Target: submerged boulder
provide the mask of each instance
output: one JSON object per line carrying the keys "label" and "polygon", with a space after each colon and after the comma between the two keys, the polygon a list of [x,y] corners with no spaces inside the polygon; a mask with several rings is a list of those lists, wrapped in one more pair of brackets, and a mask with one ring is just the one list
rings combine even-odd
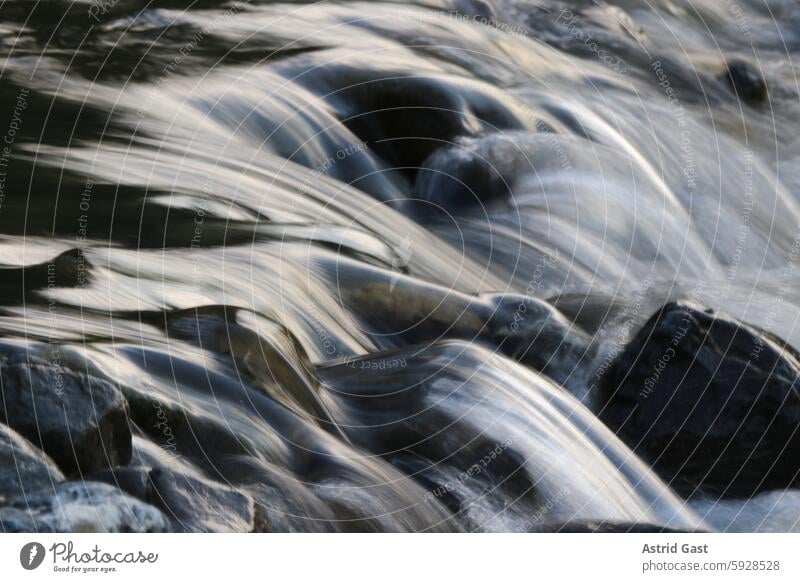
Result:
{"label": "submerged boulder", "polygon": [[0,423],[0,498],[6,498],[26,494],[47,487],[51,487],[64,479],[63,475],[48,457],[15,431]]}
{"label": "submerged boulder", "polygon": [[[327,100],[343,124],[386,163],[412,179],[425,160],[437,149],[462,137],[474,137],[483,133],[527,128],[527,113],[512,96],[487,83],[434,73],[421,74],[402,69],[376,68],[367,61],[357,66],[337,62],[302,75],[301,82],[318,94],[327,95]],[[470,10],[481,20],[490,21],[492,12],[472,1],[471,6],[456,7],[456,11]]]}
{"label": "submerged boulder", "polygon": [[688,303],[669,303],[656,313],[613,363],[602,378],[601,388],[604,405],[599,417],[636,451],[648,459],[657,473],[685,496],[700,492],[731,497],[748,497],[760,491],[797,485],[800,472],[800,395],[797,384],[800,365],[797,353],[778,338],[741,322]]}
{"label": "submerged boulder", "polygon": [[360,328],[370,334],[370,338],[380,350],[391,350],[416,345],[423,349],[439,340],[458,340],[477,343],[493,351],[497,351],[549,377],[560,384],[568,384],[580,369],[589,362],[594,351],[590,336],[570,321],[558,309],[534,295],[533,282],[526,293],[496,293],[474,296],[434,284],[420,282],[409,277],[399,276],[394,278],[386,271],[349,266],[339,268],[341,278],[351,282],[340,287],[340,296],[344,305],[358,318]]}
{"label": "submerged boulder", "polygon": [[131,433],[128,421],[128,406],[121,392],[108,382],[41,359],[25,351],[12,354],[1,363],[3,407],[0,407],[0,420],[24,436],[51,457],[66,474],[84,473],[104,468],[128,463],[131,457]]}
{"label": "submerged boulder", "polygon": [[131,497],[106,483],[88,482],[65,482],[50,490],[46,489],[13,499],[7,505],[0,507],[0,532],[30,532],[47,533],[62,532],[79,533],[84,532],[107,533],[135,532],[140,533],[169,531],[169,521],[158,509]]}
{"label": "submerged boulder", "polygon": [[729,84],[740,100],[751,105],[755,105],[763,102],[767,97],[767,83],[759,69],[753,64],[745,60],[738,59],[730,61],[727,65],[726,77]]}
{"label": "submerged boulder", "polygon": [[573,375],[580,377],[579,371],[591,358],[595,350],[590,337],[579,327],[571,322],[557,309],[550,304],[529,295],[502,294],[488,297],[492,310],[487,327],[492,341],[503,354],[547,376],[559,384],[569,386]]}

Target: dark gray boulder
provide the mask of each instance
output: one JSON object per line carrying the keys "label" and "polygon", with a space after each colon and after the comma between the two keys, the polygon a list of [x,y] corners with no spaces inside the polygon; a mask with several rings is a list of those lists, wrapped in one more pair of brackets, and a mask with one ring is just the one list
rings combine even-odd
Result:
{"label": "dark gray boulder", "polygon": [[159,508],[171,520],[173,532],[237,532],[270,531],[265,516],[256,505],[250,496],[226,485],[163,467],[151,469],[144,467],[122,467],[94,473],[91,478],[118,487],[130,495]]}
{"label": "dark gray boulder", "polygon": [[150,502],[152,489],[150,475],[150,469],[142,466],[132,466],[128,467],[119,467],[103,470],[89,475],[88,479],[109,484],[114,486],[131,496],[146,502]]}
{"label": "dark gray boulder", "polygon": [[207,480],[162,468],[155,468],[150,473],[150,499],[170,517],[175,531],[190,532],[239,532],[270,531],[262,512],[258,511],[251,497],[230,487]]}
{"label": "dark gray boulder", "polygon": [[756,105],[763,102],[767,97],[767,84],[761,72],[756,65],[746,60],[737,59],[728,62],[727,67],[726,75],[728,83],[741,101],[752,105]]}
{"label": "dark gray boulder", "polygon": [[249,495],[228,486],[202,478],[163,467],[149,468],[136,466],[117,468],[92,474],[91,478],[118,487],[130,495],[159,508],[171,519],[173,532],[239,532],[270,531],[265,517]]}
{"label": "dark gray boulder", "polygon": [[35,491],[47,487],[51,487],[65,478],[50,459],[42,452],[34,447],[23,437],[5,425],[0,423],[0,499],[12,497]]}
{"label": "dark gray boulder", "polygon": [[800,365],[797,353],[778,338],[733,319],[687,303],[669,303],[656,313],[607,370],[600,384],[604,404],[599,417],[636,451],[649,460],[656,472],[684,495],[699,493],[746,498],[760,491],[797,486],[800,472],[800,395],[797,384]]}
{"label": "dark gray boulder", "polygon": [[128,419],[128,405],[121,392],[109,382],[46,361],[23,351],[8,356],[0,365],[2,372],[2,405],[0,409],[0,419],[48,454],[67,475],[85,473],[104,468],[128,463],[131,457],[131,434]]}
{"label": "dark gray boulder", "polygon": [[170,530],[169,520],[156,508],[131,497],[118,489],[105,483],[68,481],[60,484],[54,489],[46,489],[13,499],[0,508],[0,532],[36,532],[43,533],[66,532],[74,533],[89,532],[102,533],[145,532],[166,532]]}

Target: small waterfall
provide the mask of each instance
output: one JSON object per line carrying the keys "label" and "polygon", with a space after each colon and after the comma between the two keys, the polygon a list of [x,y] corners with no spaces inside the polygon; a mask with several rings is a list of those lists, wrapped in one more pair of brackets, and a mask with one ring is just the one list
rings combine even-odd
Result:
{"label": "small waterfall", "polygon": [[548,379],[474,344],[451,341],[418,350],[413,348],[354,359],[320,368],[319,374],[336,423],[354,443],[399,467],[428,489],[427,499],[443,499],[469,530],[530,531],[549,523],[589,520],[656,523],[685,528],[698,528],[702,522],[668,488],[580,403]]}

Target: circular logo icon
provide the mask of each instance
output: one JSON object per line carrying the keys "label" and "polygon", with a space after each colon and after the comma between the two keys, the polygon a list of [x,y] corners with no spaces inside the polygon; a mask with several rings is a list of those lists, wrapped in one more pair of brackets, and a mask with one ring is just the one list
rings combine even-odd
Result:
{"label": "circular logo icon", "polygon": [[23,546],[20,552],[20,562],[23,568],[27,570],[33,570],[40,566],[45,557],[45,549],[43,545],[37,542],[30,542]]}

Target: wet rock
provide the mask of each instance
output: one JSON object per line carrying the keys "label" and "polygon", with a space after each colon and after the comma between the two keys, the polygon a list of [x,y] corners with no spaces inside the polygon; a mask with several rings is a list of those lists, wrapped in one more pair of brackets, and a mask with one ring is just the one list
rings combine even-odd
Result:
{"label": "wet rock", "polygon": [[186,532],[238,532],[269,531],[263,512],[257,511],[252,498],[236,490],[218,483],[157,467],[150,472],[151,488],[151,499],[171,518],[175,530]]}
{"label": "wet rock", "polygon": [[101,471],[91,474],[88,478],[92,480],[109,484],[118,488],[129,495],[146,502],[149,502],[151,495],[151,490],[150,469],[143,467],[137,466],[135,467],[118,467]]}
{"label": "wet rock", "polygon": [[[640,311],[635,304],[626,302],[621,298],[593,291],[588,293],[565,293],[548,299],[568,320],[573,322],[581,329],[590,334],[596,334],[609,322],[621,317],[630,319]],[[654,305],[649,311],[660,306]]]}
{"label": "wet rock", "polygon": [[[452,213],[478,212],[482,214],[497,203],[513,200],[515,177],[525,170],[525,164],[531,165],[518,141],[520,134],[512,132],[508,134],[492,135],[476,139],[461,139],[456,145],[440,147],[425,161],[416,178],[415,191],[422,199],[443,207]],[[429,213],[431,209],[424,207],[423,213]],[[425,214],[419,218],[425,219]]]}
{"label": "wet rock", "polygon": [[761,103],[766,99],[768,94],[766,81],[759,69],[753,64],[748,61],[739,59],[728,62],[726,74],[727,81],[740,100],[749,104],[754,105]]}
{"label": "wet rock", "polygon": [[[260,335],[237,322],[237,309],[223,306],[207,306],[202,308],[175,311],[170,313],[152,312],[147,315],[152,318],[154,325],[166,325],[166,332],[169,337],[193,343],[207,351],[212,351],[231,363],[233,368],[240,375],[255,379],[271,397],[301,415],[309,412],[316,418],[328,418],[327,413],[315,397],[313,383],[309,381],[303,369],[296,365],[297,354],[294,350],[295,341],[291,332],[283,327],[275,328],[274,335]],[[206,371],[202,370],[204,376],[209,377]]]}
{"label": "wet rock", "polygon": [[591,338],[550,304],[527,295],[504,294],[488,297],[492,306],[489,328],[492,340],[505,355],[548,376],[559,384],[568,385],[571,377],[585,364],[590,360],[593,349]]}
{"label": "wet rock", "polygon": [[658,473],[684,495],[700,492],[732,497],[748,497],[759,491],[797,485],[800,471],[800,430],[800,396],[797,384],[800,363],[796,353],[779,339],[738,321],[688,303],[670,303],[656,313],[613,363],[601,380],[601,390],[605,405],[599,416],[635,450],[647,458]]}
{"label": "wet rock", "polygon": [[223,418],[216,418],[200,410],[182,407],[179,403],[165,399],[153,399],[146,394],[131,388],[126,388],[125,393],[129,403],[131,418],[147,434],[149,439],[160,447],[163,451],[173,453],[178,450],[189,458],[204,459],[206,455],[211,458],[228,454],[253,454],[254,450],[246,438],[239,438],[226,426]]}
{"label": "wet rock", "polygon": [[[253,495],[258,507],[262,507],[271,530],[281,532],[328,533],[344,530],[342,516],[335,511],[336,508],[317,495],[312,484],[283,471],[266,461],[250,457],[238,456],[221,459],[217,466],[219,472],[232,482],[247,488],[249,494]],[[325,471],[330,475],[336,471],[335,467]]]}
{"label": "wet rock", "polygon": [[107,483],[87,482],[63,482],[53,490],[44,490],[13,499],[6,505],[0,508],[0,532],[38,532],[42,533],[63,532],[90,532],[103,533],[132,532],[169,532],[169,521],[158,509],[133,498]]}
{"label": "wet rock", "polygon": [[62,253],[48,261],[21,267],[7,267],[2,269],[3,276],[0,282],[0,295],[5,305],[20,303],[27,299],[33,300],[36,294],[49,287],[72,288],[86,284],[90,279],[90,273],[91,265],[81,249],[72,249]]}
{"label": "wet rock", "polygon": [[451,10],[454,14],[468,17],[476,22],[493,22],[496,18],[496,14],[492,6],[485,0],[454,0],[451,4]]}
{"label": "wet rock", "polygon": [[27,511],[23,500],[15,499],[0,510],[0,523],[9,531],[168,531],[191,532],[259,532],[270,531],[265,511],[254,503],[251,497],[232,488],[203,478],[160,467],[151,469],[144,467],[118,467],[93,473],[86,483],[68,482],[59,486],[49,495],[43,489],[28,497],[31,502],[31,511]]}
{"label": "wet rock", "polygon": [[[361,328],[370,332],[372,341],[382,350],[391,350],[419,344],[424,345],[443,339],[454,339],[477,343],[503,354],[563,384],[582,366],[589,361],[592,350],[591,338],[550,304],[535,297],[532,290],[529,294],[488,294],[477,297],[432,284],[421,284],[409,278],[399,277],[393,280],[381,272],[373,271],[369,282],[341,289],[342,302],[359,318]],[[351,281],[357,281],[362,274],[355,269],[346,273]]]}
{"label": "wet rock", "polygon": [[303,82],[312,84],[316,92],[329,95],[337,115],[350,130],[368,145],[369,149],[395,168],[399,168],[411,178],[416,174],[416,170],[433,151],[461,136],[475,136],[484,131],[523,129],[525,125],[523,113],[512,98],[499,92],[491,85],[473,81],[467,82],[442,75],[421,75],[403,70],[379,70],[335,64],[305,77]]}
{"label": "wet rock", "polygon": [[230,487],[198,477],[163,467],[149,468],[137,466],[111,469],[93,474],[91,478],[118,487],[128,494],[161,509],[171,519],[173,531],[194,532],[237,532],[270,531],[265,515],[249,496]]}
{"label": "wet rock", "polygon": [[23,437],[13,430],[0,423],[0,498],[12,497],[54,485],[64,479],[63,475],[48,457],[34,447]]}
{"label": "wet rock", "polygon": [[0,419],[40,448],[54,460],[65,474],[85,473],[111,466],[127,464],[131,457],[131,435],[128,419],[128,406],[120,391],[109,383],[99,378],[77,373],[72,370],[32,356],[27,352],[17,352],[6,358],[2,365],[2,393],[5,405],[0,411]]}

